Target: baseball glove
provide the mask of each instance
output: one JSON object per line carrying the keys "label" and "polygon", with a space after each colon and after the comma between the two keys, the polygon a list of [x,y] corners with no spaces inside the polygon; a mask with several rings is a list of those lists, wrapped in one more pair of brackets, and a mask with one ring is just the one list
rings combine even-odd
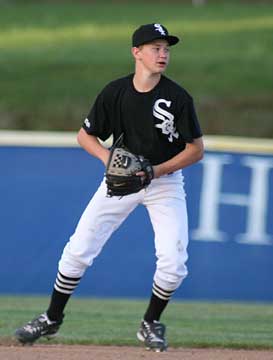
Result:
{"label": "baseball glove", "polygon": [[[154,176],[152,164],[142,156],[136,155],[132,153],[122,145],[122,135],[112,147],[106,169],[106,173],[107,197],[117,196],[121,197],[138,192],[149,185]],[[140,172],[143,171],[145,175],[141,176],[136,175],[136,173]]]}

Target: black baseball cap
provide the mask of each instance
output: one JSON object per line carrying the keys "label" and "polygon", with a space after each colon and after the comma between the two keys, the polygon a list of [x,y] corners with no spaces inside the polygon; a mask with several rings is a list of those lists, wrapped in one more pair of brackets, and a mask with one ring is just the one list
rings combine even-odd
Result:
{"label": "black baseball cap", "polygon": [[175,36],[171,35],[169,35],[168,30],[163,25],[157,23],[142,25],[137,29],[136,29],[132,36],[132,46],[135,47],[151,42],[154,40],[158,39],[162,39],[166,40],[169,44],[171,46],[176,44],[179,42],[179,38]]}

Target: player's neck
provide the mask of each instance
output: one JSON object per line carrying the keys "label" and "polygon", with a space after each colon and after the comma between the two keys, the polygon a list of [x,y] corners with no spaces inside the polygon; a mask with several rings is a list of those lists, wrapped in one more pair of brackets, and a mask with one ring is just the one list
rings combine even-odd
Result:
{"label": "player's neck", "polygon": [[159,82],[161,78],[161,73],[151,74],[152,73],[135,72],[133,79],[134,88],[138,91],[141,92],[148,92],[152,90]]}

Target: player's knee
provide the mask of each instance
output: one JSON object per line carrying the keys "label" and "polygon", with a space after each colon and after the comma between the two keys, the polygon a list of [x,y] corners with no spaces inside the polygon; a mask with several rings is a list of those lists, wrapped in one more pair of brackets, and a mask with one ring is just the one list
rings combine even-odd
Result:
{"label": "player's knee", "polygon": [[61,273],[71,277],[82,277],[86,269],[89,265],[86,261],[83,261],[82,257],[77,254],[72,252],[69,246],[69,244],[68,243],[66,247],[65,247],[60,260],[59,263],[59,270]]}
{"label": "player's knee", "polygon": [[187,268],[185,264],[181,264],[178,266],[173,266],[170,268],[166,268],[162,269],[158,268],[156,271],[154,279],[156,284],[166,290],[173,291],[171,290],[176,290],[181,284],[188,274],[188,272]]}

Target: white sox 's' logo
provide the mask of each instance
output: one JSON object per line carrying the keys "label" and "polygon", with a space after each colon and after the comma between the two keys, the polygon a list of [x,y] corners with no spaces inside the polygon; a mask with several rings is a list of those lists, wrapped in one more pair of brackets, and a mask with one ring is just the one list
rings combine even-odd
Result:
{"label": "white sox 's' logo", "polygon": [[158,105],[163,104],[164,104],[169,108],[171,105],[171,101],[168,101],[164,99],[158,99],[155,103],[153,109],[153,115],[158,119],[162,121],[162,123],[160,124],[156,124],[155,127],[160,128],[163,134],[169,135],[168,136],[168,138],[169,142],[173,142],[173,138],[178,138],[179,134],[176,130],[174,123],[174,116],[169,112],[163,109]]}
{"label": "white sox 's' logo", "polygon": [[163,30],[165,29],[163,29],[161,24],[154,24],[155,30],[160,32],[161,35],[166,35],[165,31]]}

